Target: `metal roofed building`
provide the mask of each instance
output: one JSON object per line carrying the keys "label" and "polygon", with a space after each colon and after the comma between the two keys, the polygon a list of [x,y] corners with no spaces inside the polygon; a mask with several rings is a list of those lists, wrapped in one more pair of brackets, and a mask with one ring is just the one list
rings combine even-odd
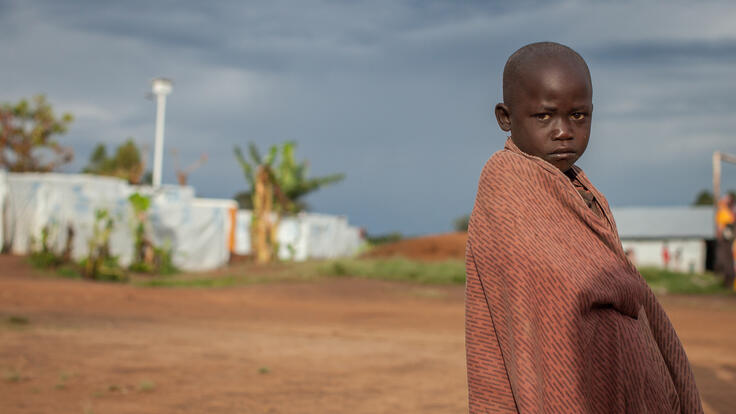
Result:
{"label": "metal roofed building", "polygon": [[709,206],[678,206],[674,207],[621,207],[612,209],[624,250],[637,266],[650,266],[686,272],[701,272],[712,269],[714,253],[714,209]]}

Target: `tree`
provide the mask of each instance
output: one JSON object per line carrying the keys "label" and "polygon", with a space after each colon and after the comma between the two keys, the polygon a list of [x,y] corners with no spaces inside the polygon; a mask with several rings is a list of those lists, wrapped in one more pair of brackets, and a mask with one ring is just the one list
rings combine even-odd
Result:
{"label": "tree", "polygon": [[[305,161],[297,163],[294,158],[295,142],[287,142],[279,146],[271,146],[266,157],[262,157],[255,144],[249,142],[249,153],[251,160],[247,161],[239,147],[234,148],[235,155],[250,186],[250,190],[237,195],[242,199],[249,199],[253,214],[251,229],[251,243],[257,262],[265,263],[270,261],[278,251],[278,245],[276,241],[277,227],[283,213],[295,213],[306,209],[306,204],[301,200],[305,195],[327,185],[344,179],[344,174],[333,174],[325,177],[307,178],[308,163]],[[272,222],[271,213],[276,212],[276,220]]]}
{"label": "tree", "polygon": [[[708,190],[702,190],[697,194],[695,199],[692,205],[695,206],[710,206],[714,205],[714,198],[712,193]],[[736,191],[732,190],[728,190],[726,193],[732,195],[736,200]]]}
{"label": "tree", "polygon": [[117,147],[114,156],[108,157],[105,144],[98,144],[93,151],[90,157],[89,164],[81,171],[85,173],[108,176],[112,176],[124,179],[133,184],[140,184],[142,180],[145,169],[145,162],[140,150],[132,138],[128,138],[124,143]]}
{"label": "tree", "polygon": [[710,205],[712,206],[714,201],[713,198],[713,194],[708,190],[702,190],[697,194],[695,199],[693,203],[694,206]]}
{"label": "tree", "polygon": [[68,147],[61,146],[54,137],[66,133],[74,117],[69,112],[57,117],[44,95],[38,95],[29,100],[23,99],[15,104],[0,104],[0,166],[12,172],[47,172],[54,171],[60,166],[69,162],[73,159],[73,150]]}
{"label": "tree", "polygon": [[[292,141],[288,141],[281,145],[270,147],[269,152],[264,159],[254,144],[250,142],[248,148],[251,161],[246,160],[240,148],[236,146],[234,151],[250,187],[248,191],[238,193],[234,198],[239,202],[244,201],[241,207],[246,208],[252,208],[253,191],[255,180],[255,171],[258,165],[268,165],[272,169],[275,181],[285,197],[291,204],[290,212],[295,213],[307,210],[309,206],[302,200],[306,195],[323,187],[343,180],[345,175],[340,173],[314,178],[307,178],[309,165],[308,161],[296,162],[294,156],[296,144]],[[279,164],[274,165],[278,158]],[[250,204],[245,200],[250,199]]]}
{"label": "tree", "polygon": [[471,217],[467,214],[454,219],[453,226],[456,231],[461,232],[467,232],[470,218]]}

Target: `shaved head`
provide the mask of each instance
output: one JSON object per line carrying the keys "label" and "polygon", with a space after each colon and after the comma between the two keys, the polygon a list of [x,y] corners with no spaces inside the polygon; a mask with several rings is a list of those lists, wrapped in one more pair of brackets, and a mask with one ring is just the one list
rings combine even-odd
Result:
{"label": "shaved head", "polygon": [[539,42],[526,45],[519,49],[510,56],[505,65],[503,73],[503,102],[510,107],[513,106],[516,97],[520,89],[524,87],[524,81],[538,71],[553,66],[561,67],[566,70],[579,71],[591,83],[590,73],[587,65],[582,57],[572,49],[559,43],[549,42]]}
{"label": "shaved head", "polygon": [[586,149],[590,134],[593,108],[592,99],[592,85],[589,69],[581,56],[570,48],[550,41],[524,46],[513,54],[506,63],[503,75],[503,102],[496,105],[494,111],[499,127],[504,131],[511,133],[510,138],[522,152],[541,158],[564,172],[571,168]]}

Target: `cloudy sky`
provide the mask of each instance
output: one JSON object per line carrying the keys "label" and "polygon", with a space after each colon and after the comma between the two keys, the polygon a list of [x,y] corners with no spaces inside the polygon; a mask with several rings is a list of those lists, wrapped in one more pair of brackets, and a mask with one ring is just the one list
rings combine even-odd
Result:
{"label": "cloudy sky", "polygon": [[[543,39],[565,43],[580,52],[590,65],[595,86],[592,141],[580,164],[614,206],[690,204],[698,190],[710,187],[712,151],[736,152],[736,5],[730,2],[441,1],[178,1],[0,1],[0,101],[12,101],[44,92],[57,110],[73,112],[77,119],[62,141],[76,150],[76,160],[63,171],[79,172],[97,142],[113,146],[132,136],[139,144],[153,146],[155,103],[145,98],[152,78],[165,75],[176,82],[167,104],[166,149],[178,148],[184,163],[193,161],[206,151],[210,161],[189,178],[199,196],[229,198],[247,186],[231,150],[252,140],[262,148],[288,140],[298,141],[298,157],[309,159],[313,175],[345,172],[345,181],[317,192],[308,199],[314,211],[347,215],[350,222],[375,234],[397,230],[409,235],[448,231],[455,217],[470,212],[482,163],[506,140],[492,117],[491,108],[500,98],[501,71],[506,58],[522,45]],[[736,165],[724,168],[726,187],[736,188]],[[171,157],[164,161],[164,182],[176,182]]]}

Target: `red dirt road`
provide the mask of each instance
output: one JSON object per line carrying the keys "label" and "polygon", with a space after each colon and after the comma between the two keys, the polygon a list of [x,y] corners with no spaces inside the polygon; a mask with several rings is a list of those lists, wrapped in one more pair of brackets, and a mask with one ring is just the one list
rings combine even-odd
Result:
{"label": "red dirt road", "polygon": [[[219,289],[153,289],[41,277],[16,257],[0,256],[0,413],[440,413],[467,413],[463,333],[463,287],[431,287],[353,279],[327,279],[306,283],[278,283]],[[710,413],[731,413],[736,405],[736,302],[735,298],[666,297],[662,300],[681,336],[693,364],[704,400]]]}

